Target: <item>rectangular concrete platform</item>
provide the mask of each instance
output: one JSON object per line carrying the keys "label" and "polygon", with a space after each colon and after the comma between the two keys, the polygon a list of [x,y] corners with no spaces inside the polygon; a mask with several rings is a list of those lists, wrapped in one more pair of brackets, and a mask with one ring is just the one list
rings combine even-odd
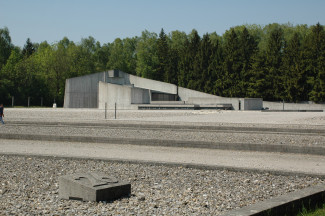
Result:
{"label": "rectangular concrete platform", "polygon": [[109,177],[102,173],[93,173],[79,173],[70,175],[66,175],[59,178],[59,197],[62,199],[68,199],[86,201],[97,201],[95,202],[104,201],[111,201],[123,197],[130,195],[131,191],[131,184],[129,183],[120,181],[113,177]]}

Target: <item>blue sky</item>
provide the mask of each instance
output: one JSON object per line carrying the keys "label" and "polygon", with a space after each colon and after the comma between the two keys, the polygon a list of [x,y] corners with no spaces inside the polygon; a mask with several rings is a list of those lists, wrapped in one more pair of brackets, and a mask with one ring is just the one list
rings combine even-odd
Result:
{"label": "blue sky", "polygon": [[257,24],[264,25],[276,22],[281,23],[304,24],[313,25],[319,22],[325,26],[325,0],[201,0],[102,0],[4,0],[0,0],[0,28],[8,27],[13,44],[23,47],[28,37],[33,42],[47,41],[53,43],[60,40],[65,36],[78,43],[81,38],[92,36],[102,43],[112,42],[117,37],[121,38],[139,36],[143,30],[159,33],[162,27],[167,32],[178,30],[188,33],[194,28],[201,34],[215,32],[222,34],[231,27],[244,24]]}

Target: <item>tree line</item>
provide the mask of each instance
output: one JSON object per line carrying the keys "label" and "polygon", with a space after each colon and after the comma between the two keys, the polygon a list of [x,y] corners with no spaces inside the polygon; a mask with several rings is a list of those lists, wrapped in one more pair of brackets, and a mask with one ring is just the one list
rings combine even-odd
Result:
{"label": "tree line", "polygon": [[306,101],[325,102],[325,28],[319,23],[312,26],[303,25],[279,24],[275,23],[264,26],[254,25],[242,25],[231,28],[222,35],[214,33],[206,33],[201,37],[195,29],[188,34],[181,31],[173,31],[167,34],[163,30],[158,34],[144,30],[140,36],[122,39],[118,38],[111,43],[102,44],[91,36],[76,43],[65,37],[57,43],[49,44],[45,41],[41,43],[34,43],[28,38],[23,48],[13,45],[7,28],[0,29],[0,101],[6,104],[11,104],[11,97],[14,96],[16,105],[26,105],[29,96],[33,105],[39,105],[42,97],[44,105],[51,105],[55,101],[62,107],[64,96],[65,80],[69,78],[112,69],[118,69],[128,73],[151,79],[172,83],[179,86],[225,97],[261,97],[265,100],[275,101],[282,100],[293,102]]}

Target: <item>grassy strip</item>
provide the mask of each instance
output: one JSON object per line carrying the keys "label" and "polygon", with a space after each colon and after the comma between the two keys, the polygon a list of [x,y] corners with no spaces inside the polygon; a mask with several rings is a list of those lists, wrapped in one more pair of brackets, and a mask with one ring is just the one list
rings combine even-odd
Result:
{"label": "grassy strip", "polygon": [[324,202],[323,206],[314,210],[307,210],[304,208],[301,213],[300,213],[296,216],[325,216],[325,204]]}

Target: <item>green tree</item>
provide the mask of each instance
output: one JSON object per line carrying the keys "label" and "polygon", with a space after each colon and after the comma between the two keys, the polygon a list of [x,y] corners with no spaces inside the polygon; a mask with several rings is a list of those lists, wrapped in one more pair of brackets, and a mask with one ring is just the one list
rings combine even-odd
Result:
{"label": "green tree", "polygon": [[239,83],[241,77],[240,77],[243,66],[241,61],[240,46],[238,35],[236,33],[234,29],[231,29],[229,33],[228,31],[225,36],[224,53],[224,57],[223,70],[224,74],[223,81],[223,87],[224,85],[223,91],[224,95],[230,97],[235,97],[240,96],[241,91]]}
{"label": "green tree", "polygon": [[248,71],[249,80],[246,94],[248,97],[257,98],[261,98],[265,99],[265,95],[267,95],[269,90],[270,89],[266,86],[270,86],[267,74],[267,71],[265,63],[266,61],[266,53],[260,50],[259,51],[255,53],[252,57],[252,65],[251,70]]}
{"label": "green tree", "polygon": [[239,34],[239,50],[240,54],[241,70],[239,74],[239,80],[238,84],[239,90],[238,88],[239,94],[236,96],[243,97],[247,96],[247,90],[249,83],[250,76],[249,75],[249,71],[251,70],[253,61],[253,57],[255,54],[257,50],[257,43],[255,38],[251,35],[246,27],[244,27],[244,28]]}
{"label": "green tree", "polygon": [[18,83],[20,78],[17,69],[17,64],[21,61],[22,57],[19,50],[15,49],[13,49],[7,61],[5,66],[0,71],[0,93],[1,91],[0,97],[0,101],[3,101],[3,103],[9,103],[9,98],[12,96],[18,96],[18,90],[17,92]]}
{"label": "green tree", "polygon": [[115,39],[115,40],[111,45],[110,43],[109,54],[109,59],[107,63],[107,68],[110,69],[118,69],[131,74],[135,74],[136,70],[136,51],[137,39],[136,37],[134,38],[127,38],[122,40],[119,38]]}
{"label": "green tree", "polygon": [[309,99],[316,102],[321,102],[325,101],[325,43],[325,34],[324,27],[318,23],[316,25],[311,27],[311,33],[307,36],[306,41],[305,56],[309,60],[306,63],[306,67],[307,73],[309,77],[309,83],[311,87],[311,90],[309,94]]}
{"label": "green tree", "polygon": [[283,30],[280,28],[275,28],[269,33],[269,37],[267,43],[267,48],[265,54],[266,54],[265,69],[266,74],[265,91],[265,95],[262,96],[267,100],[280,100],[284,99],[284,86],[283,73],[281,70],[282,58],[284,45]]}
{"label": "green tree", "polygon": [[308,96],[307,75],[303,67],[302,48],[299,35],[297,31],[288,42],[285,46],[282,66],[282,71],[284,71],[284,83],[285,95],[284,100],[292,102],[297,102],[303,100],[308,100]]}
{"label": "green tree", "polygon": [[26,41],[26,45],[25,43],[24,47],[22,51],[22,54],[26,57],[28,57],[32,55],[36,50],[35,46],[31,41],[29,37]]}
{"label": "green tree", "polygon": [[108,68],[107,66],[109,60],[110,50],[110,45],[108,44],[103,44],[101,47],[100,42],[97,41],[96,44],[96,51],[94,54],[95,66],[95,70],[101,72],[99,71],[104,71],[111,68]]}
{"label": "green tree", "polygon": [[224,88],[223,83],[223,66],[224,58],[222,46],[222,38],[216,34],[214,32],[210,37],[211,44],[212,48],[212,51],[211,58],[208,70],[211,75],[210,82],[208,86],[213,82],[213,86],[211,90],[208,92],[218,95],[222,96]]}
{"label": "green tree", "polygon": [[169,49],[168,45],[167,36],[162,28],[157,41],[157,49],[158,65],[155,79],[158,80],[162,81],[171,82],[171,73],[169,70]]}
{"label": "green tree", "polygon": [[155,79],[157,77],[156,74],[159,63],[158,57],[157,54],[157,34],[155,33],[150,33],[150,32],[146,30],[147,31],[143,31],[141,36],[138,41],[136,49],[137,57],[136,74],[139,76],[151,79]]}
{"label": "green tree", "polygon": [[209,70],[209,67],[212,54],[212,45],[210,41],[209,34],[205,34],[202,39],[200,45],[199,49],[194,61],[194,72],[195,70],[194,76],[196,81],[196,85],[195,89],[201,91],[203,91],[209,93],[212,91],[214,81],[215,77],[213,71]]}
{"label": "green tree", "polygon": [[198,76],[198,71],[195,70],[194,65],[195,58],[198,53],[200,47],[201,39],[198,33],[194,28],[188,37],[189,38],[188,45],[186,44],[185,52],[182,54],[184,55],[181,66],[182,66],[180,72],[184,78],[185,80],[184,84],[188,83],[187,84],[187,88],[194,89],[194,90],[198,88],[197,79],[196,79],[199,75]]}
{"label": "green tree", "polygon": [[5,27],[5,28],[0,29],[0,70],[5,65],[7,60],[9,57],[11,53],[11,51],[13,47],[12,42],[11,44],[11,39],[8,28]]}

